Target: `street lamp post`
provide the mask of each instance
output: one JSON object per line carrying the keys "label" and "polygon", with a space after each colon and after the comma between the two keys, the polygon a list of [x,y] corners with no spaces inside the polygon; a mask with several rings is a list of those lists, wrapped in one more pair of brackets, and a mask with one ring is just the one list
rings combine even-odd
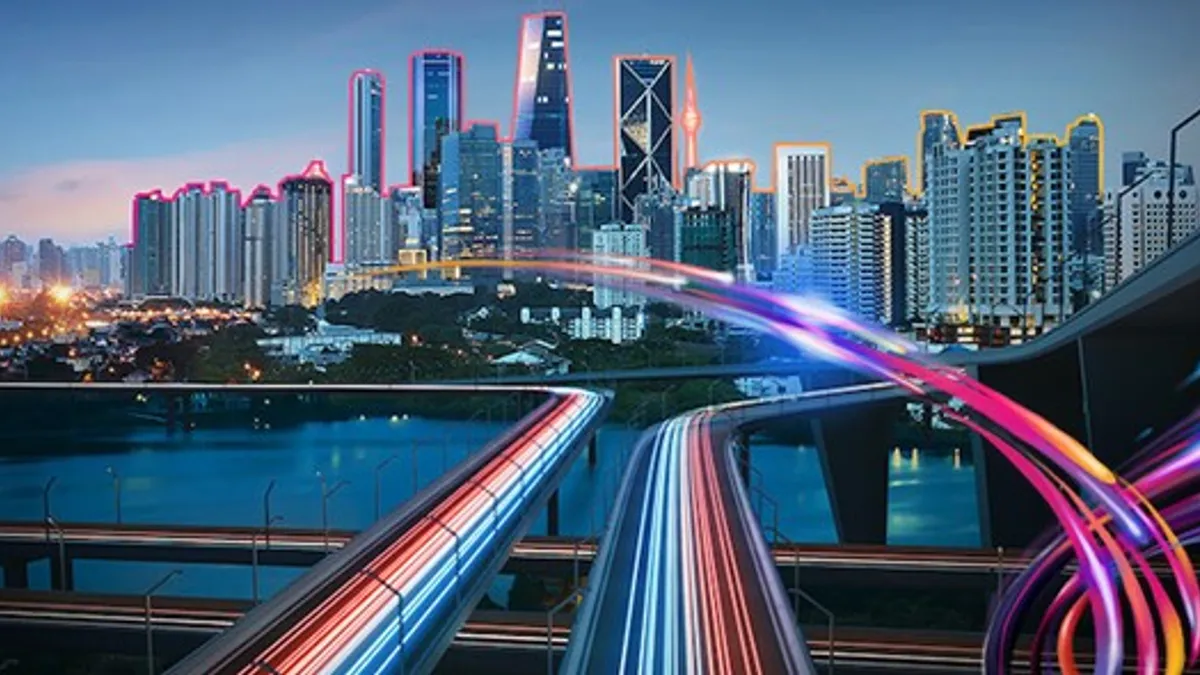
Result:
{"label": "street lamp post", "polygon": [[265,548],[270,548],[270,528],[273,521],[270,505],[270,497],[277,482],[272,478],[263,494],[264,542]]}
{"label": "street lamp post", "polygon": [[456,602],[461,603],[461,561],[459,545],[459,536],[457,532],[451,528],[443,521],[433,514],[428,514],[426,517],[452,536],[454,543],[455,571],[455,586]]}
{"label": "street lamp post", "polygon": [[329,547],[328,502],[331,497],[342,488],[349,484],[348,481],[342,480],[337,481],[333,486],[327,487],[325,475],[318,469],[316,474],[320,482],[321,496],[321,513],[323,544],[323,550],[328,553]]}
{"label": "street lamp post", "polygon": [[393,593],[397,600],[397,613],[398,625],[397,636],[399,654],[398,655],[398,675],[403,675],[405,671],[404,656],[404,644],[405,640],[404,621],[404,598],[402,592],[373,570],[366,568],[358,570],[363,574],[373,579],[389,591]]}
{"label": "street lamp post", "polygon": [[105,471],[111,476],[114,495],[114,506],[116,522],[119,526],[122,522],[121,482],[121,477],[114,467],[108,466]]}
{"label": "street lamp post", "polygon": [[171,571],[148,589],[144,595],[145,624],[147,670],[148,675],[155,675],[155,666],[152,621],[152,598],[155,593],[174,578],[183,574],[182,570],[176,569]]}
{"label": "street lamp post", "polygon": [[397,454],[392,454],[375,466],[374,473],[374,517],[377,522],[381,516],[381,473],[389,464],[397,458]]}
{"label": "street lamp post", "polygon": [[58,538],[58,553],[59,573],[60,577],[59,584],[59,590],[65,591],[70,590],[67,582],[68,570],[65,546],[65,532],[59,524],[51,515],[46,518],[47,530],[53,528]]}
{"label": "street lamp post", "polygon": [[[260,599],[258,540],[260,532],[257,531],[252,534],[251,543],[252,588],[252,598],[254,606],[258,604]],[[283,521],[283,516],[274,516],[266,525],[262,533],[265,536],[269,534],[269,526],[274,523]]]}
{"label": "street lamp post", "polygon": [[1179,132],[1184,128],[1200,117],[1200,110],[1199,108],[1173,127],[1170,134],[1168,177],[1168,196],[1166,233],[1168,250],[1172,247],[1174,230],[1175,208],[1176,174],[1175,169],[1177,154],[1177,142]]}
{"label": "street lamp post", "polygon": [[47,481],[43,489],[43,511],[44,521],[47,525],[46,530],[46,540],[49,541],[50,537],[50,531],[49,524],[52,517],[52,513],[50,499],[50,493],[57,481],[57,476],[52,476]]}

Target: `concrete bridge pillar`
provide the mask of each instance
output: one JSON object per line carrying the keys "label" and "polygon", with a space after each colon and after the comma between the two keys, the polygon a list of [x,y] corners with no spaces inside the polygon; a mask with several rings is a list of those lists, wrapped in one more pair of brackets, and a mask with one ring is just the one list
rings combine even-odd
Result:
{"label": "concrete bridge pillar", "polygon": [[547,505],[547,536],[559,536],[559,517],[560,513],[559,496],[559,490],[556,488],[550,495]]}
{"label": "concrete bridge pillar", "polygon": [[840,543],[881,545],[886,543],[887,530],[888,462],[887,449],[894,445],[896,423],[903,408],[903,403],[883,403],[828,411],[811,421],[812,433],[820,454],[823,471]]}
{"label": "concrete bridge pillar", "polygon": [[3,561],[4,581],[4,587],[11,589],[27,589],[29,586],[28,567],[28,561],[21,558],[8,558]]}

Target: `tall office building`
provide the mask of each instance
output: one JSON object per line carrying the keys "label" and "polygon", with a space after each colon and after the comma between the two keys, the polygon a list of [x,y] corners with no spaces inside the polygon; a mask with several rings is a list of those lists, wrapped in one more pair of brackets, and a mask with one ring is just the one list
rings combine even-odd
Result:
{"label": "tall office building", "polygon": [[695,79],[691,55],[686,56],[684,104],[680,119],[680,126],[684,135],[684,169],[688,170],[700,167],[698,143],[698,136],[702,123],[702,117],[699,110]]}
{"label": "tall office building", "polygon": [[220,181],[206,184],[189,184],[176,194],[173,203],[174,238],[172,295],[200,301],[240,302],[243,285],[242,271],[244,239],[240,209],[241,194]]}
{"label": "tall office building", "polygon": [[173,205],[171,200],[165,198],[160,190],[135,195],[132,216],[132,239],[129,258],[129,267],[126,277],[126,294],[133,298],[169,295],[172,289],[174,276],[173,265],[175,249],[173,239],[175,234],[172,217]]}
{"label": "tall office building", "polygon": [[810,237],[807,249],[812,259],[812,287],[815,292],[840,308],[869,320],[889,323],[891,290],[890,227],[876,205],[864,203],[815,209],[810,215]]}
{"label": "tall office building", "polygon": [[496,126],[489,124],[474,124],[463,131],[449,133],[442,140],[442,166],[440,180],[441,255],[443,260],[466,258],[495,258],[501,254],[503,217],[502,189],[502,158]]}
{"label": "tall office building", "polygon": [[650,257],[661,260],[679,262],[681,259],[679,245],[679,230],[682,224],[681,209],[682,199],[671,190],[660,190],[638,196],[635,205],[634,222],[647,230],[647,252]]}
{"label": "tall office building", "polygon": [[543,247],[562,250],[579,250],[579,233],[575,222],[571,217],[572,198],[571,191],[574,177],[569,160],[562,149],[550,149],[538,151],[541,195],[539,202],[539,238]]}
{"label": "tall office building", "polygon": [[414,53],[410,59],[410,94],[409,165],[411,184],[422,189],[425,208],[436,209],[438,205],[437,195],[441,139],[446,133],[462,131],[464,91],[463,56],[454,52],[439,50],[427,50]]}
{"label": "tall office building", "polygon": [[384,194],[385,111],[384,107],[385,85],[383,75],[373,70],[363,69],[354,72],[350,79],[351,113],[350,126],[349,173],[359,177],[359,184],[374,190],[377,195]]}
{"label": "tall office building", "polygon": [[864,197],[866,201],[875,204],[881,204],[887,202],[903,202],[907,195],[908,189],[908,157],[896,156],[869,160],[863,166],[863,183]]}
{"label": "tall office building", "polygon": [[513,141],[502,145],[504,174],[504,240],[503,255],[505,259],[519,258],[534,251],[540,246],[539,207],[541,196],[541,175],[539,169],[539,156],[536,143],[532,141]]}
{"label": "tall office building", "polygon": [[675,59],[668,56],[625,56],[614,59],[614,72],[618,97],[617,118],[615,122],[619,177],[620,221],[632,222],[635,199],[661,184],[677,185],[674,105],[675,85]]}
{"label": "tall office building", "polygon": [[726,209],[704,206],[690,206],[683,209],[679,231],[679,248],[680,262],[734,275],[738,270],[737,223],[733,212]]}
{"label": "tall office building", "polygon": [[[884,263],[882,271],[886,288],[884,311],[880,314],[880,320],[892,326],[905,327],[920,315],[910,312],[914,305],[909,305],[927,285],[928,271],[927,261],[916,258],[914,254],[922,250],[928,253],[927,224],[927,213],[921,203],[915,201],[889,202],[876,205],[881,227],[887,231],[882,233],[887,249],[881,252],[881,259]],[[919,287],[914,291],[910,290],[910,284]],[[910,242],[910,236],[918,239]]]}
{"label": "tall office building", "polygon": [[384,201],[372,186],[361,182],[358,176],[350,175],[343,182],[343,208],[346,231],[346,248],[345,263],[349,266],[376,265],[394,262],[396,252],[399,247],[394,240],[391,224]]}
{"label": "tall office building", "polygon": [[[621,223],[609,223],[600,226],[593,234],[592,247],[595,256],[647,257],[646,239],[646,230],[641,225]],[[593,292],[593,302],[598,309],[608,309],[615,306],[626,307],[645,304],[645,297],[627,289],[624,281],[596,275]]]}
{"label": "tall office building", "polygon": [[858,186],[852,181],[845,177],[835,176],[830,180],[830,206],[836,206],[848,204],[852,204],[857,201],[859,197]]}
{"label": "tall office building", "polygon": [[567,22],[565,13],[553,11],[527,15],[522,18],[514,121],[512,127],[514,140],[531,140],[537,142],[539,150],[561,150],[569,165],[573,159],[573,142],[567,44]]}
{"label": "tall office building", "polygon": [[1103,129],[1100,119],[1093,114],[1078,118],[1068,129],[1067,140],[1070,152],[1069,174],[1071,183],[1070,192],[1071,229],[1077,255],[1100,255],[1103,247],[1100,223],[1103,194],[1102,162],[1104,146]]}
{"label": "tall office building", "polygon": [[774,191],[762,191],[756,190],[751,193],[749,227],[752,233],[752,258],[755,271],[759,278],[772,275],[777,266],[777,253],[778,249],[776,238],[775,195]]}
{"label": "tall office building", "polygon": [[1136,184],[1122,197],[1118,214],[1115,195],[1111,192],[1106,195],[1104,229],[1105,289],[1111,289],[1149,264],[1197,230],[1197,192],[1194,181],[1189,180],[1190,166],[1177,166],[1176,173],[1175,217],[1171,240],[1167,241],[1167,225],[1169,176],[1166,170],[1166,163],[1146,163],[1153,168],[1147,173],[1139,171],[1132,180],[1149,175],[1140,184]]}
{"label": "tall office building", "polygon": [[271,247],[274,242],[276,223],[276,203],[269,189],[264,186],[258,186],[242,206],[244,242],[243,251],[243,279],[244,287],[241,294],[244,306],[248,308],[263,308],[271,305],[272,269],[272,252]]}
{"label": "tall office building", "polygon": [[609,168],[588,168],[575,170],[571,192],[573,196],[573,212],[575,227],[578,232],[579,246],[582,250],[590,250],[592,243],[592,234],[602,225],[617,221],[616,187],[617,183],[617,172]]}
{"label": "tall office building", "polygon": [[704,168],[704,173],[708,176],[711,189],[710,201],[700,205],[727,211],[732,222],[736,260],[735,272],[739,280],[748,281],[754,280],[754,233],[751,224],[751,196],[754,185],[754,165],[748,161],[736,160],[709,162]]}
{"label": "tall office building", "polygon": [[941,110],[922,111],[920,122],[920,130],[918,138],[917,157],[918,186],[923,195],[928,186],[927,168],[926,164],[932,148],[937,147],[944,147],[956,149],[961,147],[961,138],[956,116],[952,112]]}
{"label": "tall office building", "polygon": [[822,143],[791,143],[777,145],[775,149],[774,183],[776,192],[777,244],[780,257],[808,244],[808,225],[811,211],[830,205],[831,156],[829,145]]}
{"label": "tall office building", "polygon": [[323,288],[326,266],[329,259],[331,236],[333,232],[333,183],[321,161],[312,161],[301,175],[285,179],[280,185],[279,225],[285,234],[289,249],[287,258],[290,262],[291,273],[281,294],[282,304],[300,304],[315,308],[324,298]]}
{"label": "tall office building", "polygon": [[930,309],[932,314],[948,325],[988,326],[993,333],[1023,338],[1062,322],[1072,312],[1067,275],[1071,247],[1070,212],[1069,148],[1050,136],[1026,137],[1023,114],[996,116],[989,125],[972,126],[964,147],[958,149],[956,141],[934,146],[926,158],[930,240]]}

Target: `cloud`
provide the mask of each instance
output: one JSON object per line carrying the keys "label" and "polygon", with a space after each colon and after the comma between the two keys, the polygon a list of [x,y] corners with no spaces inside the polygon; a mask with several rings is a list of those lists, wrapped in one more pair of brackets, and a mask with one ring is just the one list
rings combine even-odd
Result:
{"label": "cloud", "polygon": [[273,186],[281,177],[302,171],[310,159],[321,158],[331,162],[330,173],[340,168],[340,155],[333,154],[339,146],[335,133],[301,138],[264,140],[230,145],[198,153],[131,159],[79,160],[41,166],[0,176],[0,234],[14,233],[28,241],[48,236],[68,242],[89,242],[115,234],[119,240],[128,236],[132,197],[137,193],[157,188],[169,193],[184,183],[215,180],[227,182],[246,191],[261,183]]}

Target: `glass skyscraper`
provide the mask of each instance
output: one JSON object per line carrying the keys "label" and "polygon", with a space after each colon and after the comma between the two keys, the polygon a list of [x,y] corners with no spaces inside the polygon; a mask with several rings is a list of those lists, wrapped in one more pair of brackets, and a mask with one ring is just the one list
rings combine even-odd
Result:
{"label": "glass skyscraper", "polygon": [[659,187],[677,184],[674,112],[674,58],[662,56],[640,56],[636,57],[617,57],[615,64],[616,85],[619,96],[616,125],[619,166],[619,219],[624,222],[632,222],[636,198]]}
{"label": "glass skyscraper", "polygon": [[871,203],[878,204],[893,202],[903,202],[906,195],[908,183],[908,162],[907,157],[888,157],[879,159],[869,160],[863,166],[863,184],[865,192],[865,200]]}
{"label": "glass skyscraper", "polygon": [[921,118],[921,129],[920,144],[918,148],[917,169],[920,176],[920,188],[923,195],[928,185],[927,171],[925,166],[926,158],[930,156],[933,148],[942,146],[955,149],[961,146],[956,117],[951,112],[939,110],[923,111]]}
{"label": "glass skyscraper", "polygon": [[327,263],[330,258],[330,243],[333,233],[333,183],[321,161],[313,161],[301,175],[285,179],[280,185],[280,225],[287,230],[286,239],[290,249],[288,256],[294,263],[289,288],[285,290],[284,303],[313,307],[320,303],[323,296],[322,287]]}
{"label": "glass skyscraper", "polygon": [[413,54],[410,60],[410,153],[409,160],[411,184],[422,189],[425,208],[436,208],[438,204],[437,190],[441,140],[447,133],[462,131],[463,99],[463,57],[457,53],[442,51],[423,51]]}
{"label": "glass skyscraper", "polygon": [[514,140],[535,141],[540,150],[561,150],[569,162],[573,159],[567,44],[566,15],[561,12],[544,12],[523,17],[521,31],[515,119],[512,127]]}
{"label": "glass skyscraper", "polygon": [[474,257],[479,258],[495,258],[501,253],[502,227],[502,158],[496,126],[476,123],[464,131],[448,133],[441,141],[442,160],[440,178],[441,257],[445,260]]}
{"label": "glass skyscraper", "polygon": [[575,222],[578,230],[579,248],[586,250],[592,246],[591,235],[603,225],[616,222],[616,172],[607,168],[577,169],[572,190]]}
{"label": "glass skyscraper", "polygon": [[1075,253],[1100,255],[1102,249],[1102,240],[1100,228],[1100,209],[1103,198],[1101,168],[1101,157],[1103,150],[1103,132],[1099,119],[1092,114],[1079,118],[1070,128],[1067,142],[1070,148],[1069,159],[1070,189],[1069,195],[1071,226],[1071,234],[1076,246]]}
{"label": "glass skyscraper", "polygon": [[541,245],[539,227],[539,207],[542,195],[539,155],[536,142],[530,141],[513,141],[506,153],[506,179],[512,181],[506,192],[508,202],[506,206],[506,244],[505,257],[516,257],[532,251]]}
{"label": "glass skyscraper", "polygon": [[360,178],[360,184],[373,189],[378,196],[384,193],[384,82],[382,74],[368,70],[359,70],[352,74],[350,83],[351,101],[349,172]]}

